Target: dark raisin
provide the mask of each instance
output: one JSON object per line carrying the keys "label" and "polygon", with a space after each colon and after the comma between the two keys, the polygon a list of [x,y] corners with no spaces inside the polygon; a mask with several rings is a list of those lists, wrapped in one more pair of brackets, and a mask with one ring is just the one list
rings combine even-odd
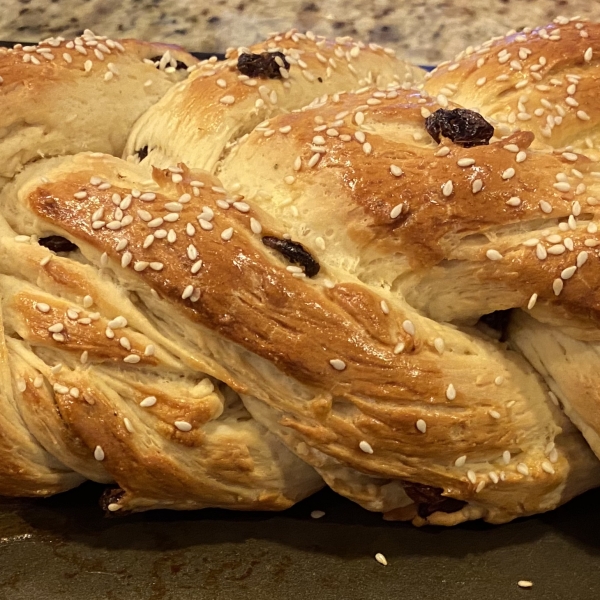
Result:
{"label": "dark raisin", "polygon": [[148,155],[148,146],[144,146],[137,151],[136,152],[140,162],[144,160]]}
{"label": "dark raisin", "polygon": [[64,237],[58,236],[50,236],[39,239],[39,243],[40,245],[45,247],[54,252],[71,252],[77,250],[77,246]]}
{"label": "dark raisin", "polygon": [[283,67],[288,71],[290,66],[282,52],[276,52],[264,52],[260,54],[252,54],[244,53],[239,56],[237,64],[238,70],[243,74],[253,78],[261,78],[278,79],[282,78],[280,70],[281,65],[276,60],[277,56],[283,63]]}
{"label": "dark raisin", "polygon": [[305,274],[309,277],[313,277],[319,272],[320,268],[319,264],[310,253],[306,250],[302,244],[288,240],[270,236],[266,236],[261,239],[264,245],[275,250],[280,253],[292,263],[304,267]]}
{"label": "dark raisin", "polygon": [[425,119],[425,125],[428,132],[438,144],[441,140],[441,136],[448,138],[454,143],[466,148],[481,145],[487,145],[494,133],[494,127],[479,114],[470,110],[457,108],[451,110],[439,109]]}
{"label": "dark raisin", "polygon": [[417,511],[420,517],[426,518],[435,512],[439,512],[452,513],[461,510],[466,504],[466,502],[452,498],[442,496],[443,490],[440,488],[405,481],[403,483],[404,489],[409,498],[417,504]]}

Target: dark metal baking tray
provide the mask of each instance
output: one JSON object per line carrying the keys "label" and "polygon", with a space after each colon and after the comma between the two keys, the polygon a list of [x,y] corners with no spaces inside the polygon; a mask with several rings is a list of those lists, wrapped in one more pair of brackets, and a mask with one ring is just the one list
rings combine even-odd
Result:
{"label": "dark metal baking tray", "polygon": [[[239,513],[213,509],[186,513],[158,511],[123,517],[106,518],[97,504],[103,487],[88,483],[76,490],[44,500],[0,499],[0,600],[345,600],[510,600],[523,598],[545,600],[600,600],[600,490],[592,491],[555,511],[496,527],[477,521],[449,529],[433,527],[418,529],[407,523],[389,523],[326,490],[281,513]],[[385,567],[373,560],[376,553],[384,553],[389,563]],[[518,580],[531,580],[534,587],[527,590],[518,588]],[[327,512],[320,520],[311,519],[310,512],[318,509]]]}
{"label": "dark metal baking tray", "polygon": [[[543,600],[599,600],[600,588],[600,490],[590,492],[556,511],[498,526],[475,522],[448,529],[434,527],[416,528],[406,523],[390,523],[325,490],[282,513],[239,513],[213,509],[191,512],[157,511],[123,517],[105,517],[96,503],[103,487],[87,483],[79,489],[44,500],[0,500],[0,599],[5,600],[263,600],[439,600],[443,599],[486,600],[538,599]],[[384,553],[388,561],[387,568],[373,560],[376,552]],[[531,580],[534,586],[528,590],[517,588],[518,580]],[[326,515],[317,521],[309,516],[313,509],[325,510]]]}

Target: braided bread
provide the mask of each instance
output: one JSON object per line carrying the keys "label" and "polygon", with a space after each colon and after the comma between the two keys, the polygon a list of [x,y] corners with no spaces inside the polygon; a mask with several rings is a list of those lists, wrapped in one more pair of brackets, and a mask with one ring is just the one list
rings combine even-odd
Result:
{"label": "braided bread", "polygon": [[[596,257],[591,238],[597,203],[581,201],[596,189],[594,157],[576,154],[578,170],[571,172],[572,159],[536,142],[536,131],[506,130],[480,107],[487,120],[451,101],[415,88],[423,74],[377,47],[289,32],[251,48],[230,52],[226,62],[205,61],[163,94],[135,123],[123,149],[89,142],[89,152],[46,151],[59,156],[34,161],[24,153],[0,192],[1,420],[0,494],[46,495],[73,487],[85,479],[114,484],[103,500],[107,510],[125,512],[161,507],[184,509],[213,506],[237,509],[283,509],[325,485],[389,519],[448,525],[480,517],[493,524],[551,509],[600,482],[600,464],[577,428],[598,454],[597,429],[588,402],[574,396],[555,347],[574,330],[596,342]],[[516,308],[506,333],[510,347],[479,320],[484,314]],[[547,324],[554,328],[540,352],[534,341]]]}

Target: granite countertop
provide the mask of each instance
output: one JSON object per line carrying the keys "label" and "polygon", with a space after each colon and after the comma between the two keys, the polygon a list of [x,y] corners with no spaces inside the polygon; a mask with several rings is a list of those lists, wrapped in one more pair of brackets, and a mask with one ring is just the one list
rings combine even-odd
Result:
{"label": "granite countertop", "polygon": [[510,29],[545,24],[559,14],[567,16],[582,15],[600,21],[600,3],[586,0],[417,0],[412,2],[399,0],[186,0],[3,0],[0,18],[0,40],[34,41],[53,35],[75,36],[85,28],[93,29],[96,33],[117,38],[129,37],[180,44],[193,51],[219,52],[230,46],[248,45],[265,37],[269,32],[286,30],[293,27],[329,36],[351,35],[362,40],[393,47],[406,58],[420,64],[434,64],[452,56],[468,45],[475,45],[493,36],[503,34]]}

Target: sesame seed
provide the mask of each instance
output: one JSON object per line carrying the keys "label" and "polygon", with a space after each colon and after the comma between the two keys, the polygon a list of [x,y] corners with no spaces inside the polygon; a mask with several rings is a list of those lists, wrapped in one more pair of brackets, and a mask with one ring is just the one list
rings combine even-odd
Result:
{"label": "sesame seed", "polygon": [[473,181],[472,186],[472,192],[475,194],[479,192],[483,187],[483,182],[481,179],[477,179]]}
{"label": "sesame seed", "polygon": [[503,258],[502,254],[496,250],[494,249],[489,249],[491,250],[487,250],[486,255],[487,258],[493,261],[499,260]]}
{"label": "sesame seed", "polygon": [[499,412],[494,410],[490,410],[489,413],[490,416],[495,419],[499,419],[501,416]]}
{"label": "sesame seed", "polygon": [[260,234],[262,231],[262,227],[260,223],[255,218],[251,217],[250,221],[250,225],[252,232],[256,234]]}
{"label": "sesame seed", "polygon": [[50,307],[48,304],[44,303],[35,303],[35,308],[39,311],[43,313],[46,313],[50,311]]}
{"label": "sesame seed", "polygon": [[502,179],[506,180],[512,178],[515,174],[515,169],[511,167],[511,168],[506,169],[502,174]]}
{"label": "sesame seed", "polygon": [[529,475],[529,470],[526,464],[524,463],[518,463],[516,469],[519,473],[525,476]]}
{"label": "sesame seed", "polygon": [[588,47],[584,54],[584,58],[585,62],[590,62],[592,58],[593,54],[593,50],[592,47]]}
{"label": "sesame seed", "polygon": [[443,157],[448,155],[450,152],[450,148],[447,146],[443,146],[435,152],[435,156],[439,157]]}
{"label": "sesame seed", "polygon": [[233,227],[232,227],[225,229],[221,234],[221,239],[225,241],[229,241],[232,237],[234,232]]}
{"label": "sesame seed", "polygon": [[[133,256],[130,251],[126,251],[122,256],[121,260],[121,264],[122,268],[126,268],[132,262]],[[146,245],[143,246],[146,247]]]}
{"label": "sesame seed", "polygon": [[442,187],[442,192],[445,197],[449,197],[453,192],[453,182],[449,179]]}
{"label": "sesame seed", "polygon": [[380,553],[376,553],[375,555],[375,559],[376,561],[384,566],[387,566],[388,564],[386,557],[382,554]]}
{"label": "sesame seed", "polygon": [[187,285],[182,294],[182,299],[185,300],[191,297],[194,291],[194,287],[191,285]]}
{"label": "sesame seed", "polygon": [[390,214],[390,218],[394,219],[398,217],[401,213],[404,205],[403,206],[403,203],[397,205],[391,210]]}
{"label": "sesame seed", "polygon": [[518,197],[512,197],[505,203],[510,206],[515,207],[519,206],[521,203],[521,199]]}
{"label": "sesame seed", "polygon": [[546,201],[542,199],[539,203],[539,206],[543,213],[550,214],[553,210],[551,205]]}
{"label": "sesame seed", "polygon": [[450,383],[447,388],[445,393],[447,399],[453,401],[456,397],[456,392],[455,388],[452,383]]}
{"label": "sesame seed", "polygon": [[122,360],[126,363],[133,364],[139,363],[141,359],[140,355],[131,354],[127,356]]}
{"label": "sesame seed", "polygon": [[416,423],[416,428],[422,433],[426,433],[427,426],[426,422],[422,419],[418,419]]}
{"label": "sesame seed", "polygon": [[66,386],[57,383],[53,385],[53,388],[56,393],[63,394],[68,394],[70,389]]}
{"label": "sesame seed", "polygon": [[586,121],[590,120],[590,118],[588,114],[584,111],[582,110],[578,110],[576,114],[577,118],[578,118],[581,120]]}
{"label": "sesame seed", "polygon": [[463,467],[465,464],[467,459],[466,455],[464,455],[457,458],[454,463],[456,467]]}
{"label": "sesame seed", "polygon": [[434,339],[434,346],[438,353],[441,354],[444,352],[445,348],[445,344],[443,340],[443,339],[438,337]]}
{"label": "sesame seed", "polygon": [[154,406],[157,402],[157,398],[154,396],[150,396],[145,398],[140,402],[140,406],[144,408],[148,408]]}
{"label": "sesame seed", "polygon": [[475,164],[475,160],[471,158],[462,158],[457,161],[457,165],[461,167],[466,167],[471,166]]}
{"label": "sesame seed", "polygon": [[39,264],[41,265],[39,266],[46,266],[50,261],[52,257],[51,255],[48,255],[42,259]]}
{"label": "sesame seed", "polygon": [[231,95],[225,95],[227,96],[223,96],[220,100],[220,104],[221,103],[225,105],[232,105],[235,101],[235,97]]}
{"label": "sesame seed", "polygon": [[525,580],[521,580],[519,581],[518,581],[517,585],[522,588],[530,588],[534,585],[533,584],[531,581]]}
{"label": "sesame seed", "polygon": [[174,426],[180,431],[184,432],[188,432],[192,430],[192,426],[189,422],[181,420],[179,420],[174,422]]}
{"label": "sesame seed", "polygon": [[401,176],[403,173],[402,169],[396,165],[394,164],[393,163],[390,167],[390,170],[391,174],[397,177]]}
{"label": "sesame seed", "polygon": [[577,259],[577,267],[579,268],[585,264],[588,259],[588,254],[586,251],[582,251],[578,254]]}
{"label": "sesame seed", "polygon": [[401,353],[405,349],[405,345],[404,342],[398,342],[395,346],[393,352],[396,355]]}
{"label": "sesame seed", "polygon": [[472,470],[468,470],[467,473],[467,477],[469,481],[473,484],[477,483],[476,482],[476,475],[474,471]]}
{"label": "sesame seed", "polygon": [[373,449],[369,443],[363,440],[359,444],[359,449],[368,454],[373,454]]}
{"label": "sesame seed", "polygon": [[555,469],[549,461],[546,460],[541,463],[541,467],[543,471],[549,474],[553,474],[555,473]]}
{"label": "sesame seed", "polygon": [[315,519],[319,519],[323,517],[326,513],[323,511],[319,510],[315,510],[310,513],[311,518]]}
{"label": "sesame seed", "polygon": [[346,363],[340,359],[331,359],[329,362],[332,367],[337,370],[340,371],[344,370],[346,367]]}
{"label": "sesame seed", "polygon": [[354,119],[356,125],[361,126],[364,122],[364,118],[365,120],[364,113],[361,111],[359,111],[355,114]]}
{"label": "sesame seed", "polygon": [[109,328],[115,330],[113,329],[125,328],[127,325],[127,321],[124,316],[119,316],[114,319],[108,322],[108,324],[107,324]]}
{"label": "sesame seed", "polygon": [[564,245],[562,244],[554,244],[547,249],[548,254],[555,255],[560,255],[564,253],[566,249]]}
{"label": "sesame seed", "polygon": [[403,330],[407,333],[412,336],[414,336],[416,331],[414,324],[409,320],[405,320],[402,324]]}
{"label": "sesame seed", "polygon": [[31,239],[31,237],[26,235],[17,235],[16,237],[15,235],[14,241],[18,243],[28,243]]}
{"label": "sesame seed", "polygon": [[527,157],[527,155],[525,151],[522,151],[518,152],[515,158],[515,159],[517,163],[521,163],[525,161]]}
{"label": "sesame seed", "polygon": [[101,446],[96,446],[94,450],[94,456],[95,460],[99,461],[103,461],[105,458],[105,454]]}
{"label": "sesame seed", "polygon": [[577,269],[577,266],[572,266],[565,268],[561,273],[561,279],[566,280],[570,279],[575,273]]}
{"label": "sesame seed", "polygon": [[554,293],[557,297],[561,292],[564,286],[562,279],[558,279],[555,279],[552,286],[553,288]]}

